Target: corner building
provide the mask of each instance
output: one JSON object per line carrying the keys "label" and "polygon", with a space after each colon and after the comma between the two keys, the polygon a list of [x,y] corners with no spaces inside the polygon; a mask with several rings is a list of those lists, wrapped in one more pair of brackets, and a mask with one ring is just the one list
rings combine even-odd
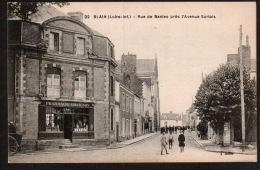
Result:
{"label": "corner building", "polygon": [[32,16],[31,22],[16,20],[8,20],[9,35],[8,46],[9,50],[8,61],[8,98],[9,120],[14,122],[17,127],[18,132],[23,133],[23,145],[31,147],[38,146],[47,146],[50,140],[55,143],[62,143],[63,139],[71,139],[76,143],[87,145],[108,144],[115,140],[114,129],[114,117],[113,110],[115,105],[114,94],[114,71],[117,64],[114,59],[114,45],[108,38],[90,28],[82,22],[84,16],[80,12],[65,14],[50,6],[44,6],[39,8],[38,12]]}

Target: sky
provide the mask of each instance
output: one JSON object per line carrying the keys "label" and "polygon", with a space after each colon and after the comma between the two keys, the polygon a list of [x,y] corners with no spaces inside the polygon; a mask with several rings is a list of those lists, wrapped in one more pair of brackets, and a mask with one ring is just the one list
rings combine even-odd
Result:
{"label": "sky", "polygon": [[[112,41],[115,46],[115,56],[116,60],[120,60],[122,54],[130,53],[136,54],[138,59],[154,59],[157,54],[159,75],[160,109],[161,113],[167,113],[171,111],[175,113],[185,113],[194,100],[198,88],[202,81],[202,75],[209,74],[218,68],[219,64],[227,63],[227,54],[237,54],[239,43],[239,26],[242,25],[243,29],[243,44],[245,44],[245,36],[249,35],[249,43],[251,47],[251,58],[256,58],[256,2],[74,2],[69,5],[58,9],[66,13],[69,12],[81,11],[85,15],[83,22],[88,26],[106,36]],[[127,15],[130,18],[94,18],[94,15],[118,16]],[[200,18],[182,18],[182,15],[191,16],[200,16]],[[160,15],[168,16],[168,18],[155,18],[154,15],[162,16]],[[201,18],[201,15],[208,16],[216,16],[213,18]],[[146,18],[138,18],[138,15],[142,16],[146,16]],[[177,16],[181,18],[170,18],[170,16]],[[153,18],[147,18],[148,14]]]}

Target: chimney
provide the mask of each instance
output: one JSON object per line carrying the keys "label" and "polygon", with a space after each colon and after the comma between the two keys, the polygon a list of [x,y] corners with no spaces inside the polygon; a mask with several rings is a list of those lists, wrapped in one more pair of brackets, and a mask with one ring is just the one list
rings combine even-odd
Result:
{"label": "chimney", "polygon": [[67,14],[71,17],[78,20],[78,21],[83,22],[83,13],[79,11],[77,12],[68,12]]}

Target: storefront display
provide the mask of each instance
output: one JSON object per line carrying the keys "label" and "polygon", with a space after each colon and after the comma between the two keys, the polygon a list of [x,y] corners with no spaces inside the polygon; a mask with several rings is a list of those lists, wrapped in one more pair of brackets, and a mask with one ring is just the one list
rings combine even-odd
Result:
{"label": "storefront display", "polygon": [[39,139],[50,139],[61,138],[70,139],[74,137],[77,138],[94,138],[94,109],[92,104],[79,103],[57,102],[47,102],[43,105],[39,106]]}

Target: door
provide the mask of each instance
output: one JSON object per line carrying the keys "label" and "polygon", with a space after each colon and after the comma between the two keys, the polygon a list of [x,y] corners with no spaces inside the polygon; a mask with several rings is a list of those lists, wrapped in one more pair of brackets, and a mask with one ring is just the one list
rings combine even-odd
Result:
{"label": "door", "polygon": [[72,122],[72,115],[66,114],[64,116],[64,138],[67,139],[72,139],[72,130],[73,128],[72,125],[73,127]]}
{"label": "door", "polygon": [[135,138],[137,135],[137,119],[134,119],[134,128]]}
{"label": "door", "polygon": [[119,141],[119,125],[120,124],[116,123],[116,139],[118,143]]}

